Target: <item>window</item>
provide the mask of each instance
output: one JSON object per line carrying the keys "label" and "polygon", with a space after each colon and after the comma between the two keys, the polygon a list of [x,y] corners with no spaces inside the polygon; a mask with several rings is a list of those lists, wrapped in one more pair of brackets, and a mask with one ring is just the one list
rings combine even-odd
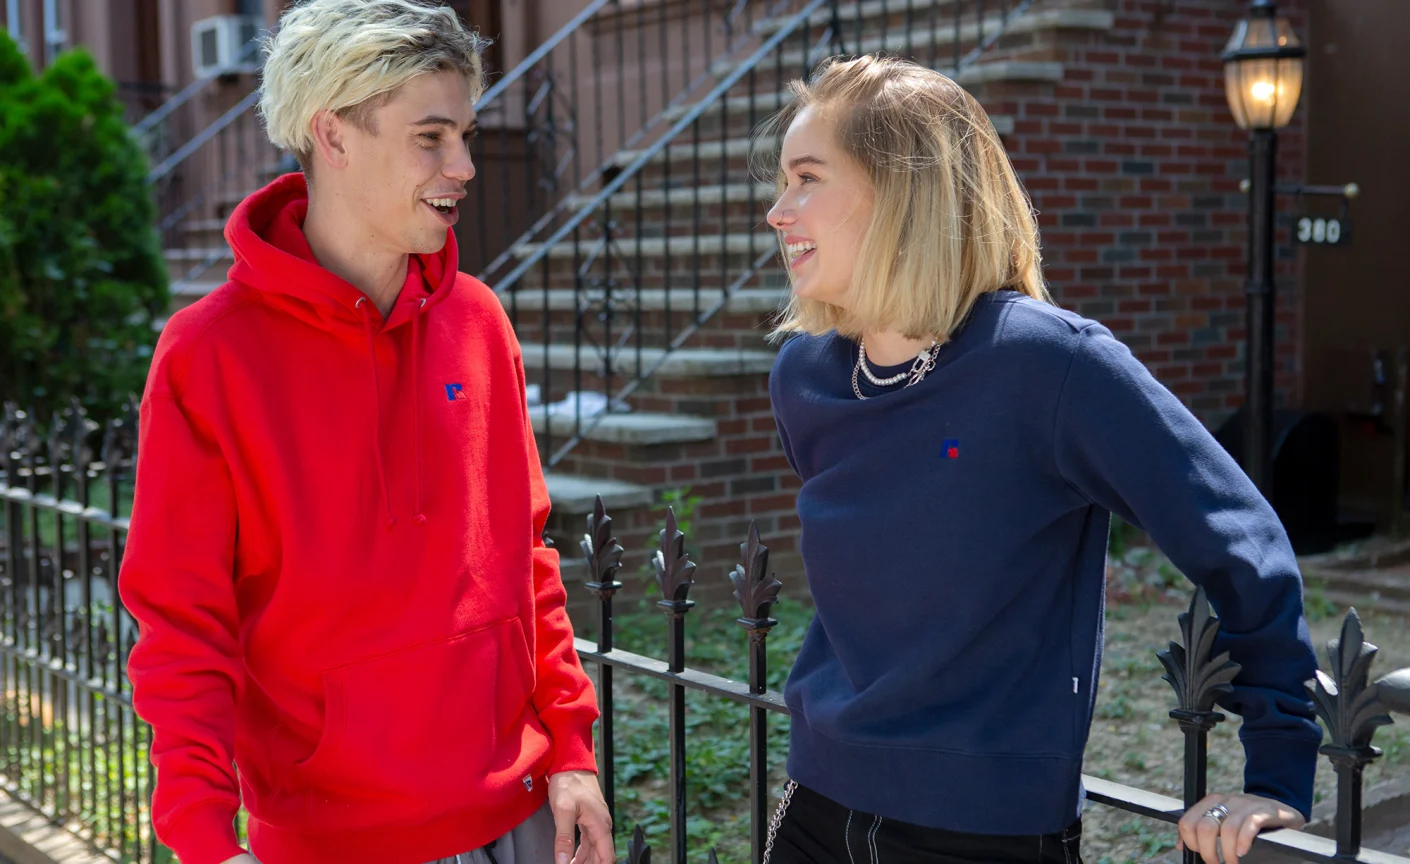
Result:
{"label": "window", "polygon": [[61,15],[62,6],[58,0],[44,0],[43,6],[45,57],[45,65],[52,63],[59,53],[66,47],[67,36]]}
{"label": "window", "polygon": [[24,32],[22,24],[21,13],[22,0],[4,0],[6,13],[5,26],[11,37],[19,46],[21,53],[28,53],[27,44],[24,38]]}

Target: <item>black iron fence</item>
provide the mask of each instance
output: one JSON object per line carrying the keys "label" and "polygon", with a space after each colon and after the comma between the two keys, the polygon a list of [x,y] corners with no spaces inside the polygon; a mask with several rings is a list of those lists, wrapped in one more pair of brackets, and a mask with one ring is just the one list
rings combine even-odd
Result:
{"label": "black iron fence", "polygon": [[[137,633],[115,590],[128,522],[137,436],[136,407],[101,428],[75,406],[56,415],[45,434],[29,414],[7,404],[0,430],[0,749],[0,782],[6,792],[81,835],[116,862],[168,861],[150,825],[150,803],[154,777],[147,755],[151,730],[134,714],[124,665]],[[694,569],[673,512],[668,511],[653,563],[665,623],[664,660],[615,649],[613,607],[623,551],[613,535],[612,522],[599,498],[580,544],[597,604],[597,641],[576,640],[583,663],[598,666],[601,783],[614,818],[617,810],[614,680],[618,674],[656,678],[668,684],[670,862],[685,862],[690,792],[686,777],[688,691],[748,706],[749,811],[753,863],[762,861],[769,816],[768,743],[770,715],[788,714],[780,693],[767,689],[767,638],[777,621],[769,616],[783,586],[768,569],[769,551],[752,527],[730,579],[741,613],[737,621],[747,635],[748,681],[737,681],[688,666],[686,633]],[[1410,668],[1371,681],[1370,668],[1377,649],[1366,641],[1354,609],[1328,647],[1329,669],[1308,685],[1328,739],[1322,750],[1338,773],[1336,840],[1290,831],[1267,832],[1258,843],[1308,861],[1410,862],[1408,858],[1361,849],[1361,771],[1381,753],[1371,744],[1376,728],[1391,723],[1389,712],[1410,714]],[[1238,674],[1238,665],[1212,652],[1219,625],[1200,590],[1179,618],[1182,639],[1158,654],[1179,703],[1170,713],[1185,737],[1184,801],[1089,776],[1084,778],[1089,800],[1171,824],[1205,792],[1207,732],[1223,718],[1213,707]],[[645,864],[651,853],[638,829],[625,845],[630,864]]]}

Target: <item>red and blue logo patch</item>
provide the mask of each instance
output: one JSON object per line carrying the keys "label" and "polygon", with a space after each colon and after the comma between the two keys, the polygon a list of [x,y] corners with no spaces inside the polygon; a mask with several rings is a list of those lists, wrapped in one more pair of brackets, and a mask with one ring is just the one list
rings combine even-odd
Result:
{"label": "red and blue logo patch", "polygon": [[463,386],[459,383],[448,383],[444,385],[447,397],[449,401],[463,400],[467,398],[463,391]]}
{"label": "red and blue logo patch", "polygon": [[959,459],[959,449],[960,443],[958,439],[946,439],[942,441],[942,457],[948,459]]}

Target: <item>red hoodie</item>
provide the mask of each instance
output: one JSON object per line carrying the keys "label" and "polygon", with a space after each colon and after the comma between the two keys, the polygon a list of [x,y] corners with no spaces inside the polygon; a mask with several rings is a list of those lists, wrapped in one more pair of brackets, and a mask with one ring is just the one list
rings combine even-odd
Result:
{"label": "red hoodie", "polygon": [[405,284],[385,322],[361,292],[317,264],[300,228],[309,204],[302,174],[281,178],[240,204],[225,229],[236,261],[227,284],[171,318],[158,344],[142,405],[136,500],[120,580],[122,598],[141,627],[128,664],[135,708],[154,728],[152,759],[158,771],[153,814],[158,835],[185,864],[218,864],[241,852],[232,824],[242,800],[250,815],[250,843],[263,864],[416,864],[480,847],[516,826],[544,803],[548,773],[595,769],[591,729],[597,714],[593,689],[574,652],[557,554],[540,541],[549,505],[527,413],[520,351],[500,303],[487,286],[458,272],[454,234],[440,254],[411,257]]}

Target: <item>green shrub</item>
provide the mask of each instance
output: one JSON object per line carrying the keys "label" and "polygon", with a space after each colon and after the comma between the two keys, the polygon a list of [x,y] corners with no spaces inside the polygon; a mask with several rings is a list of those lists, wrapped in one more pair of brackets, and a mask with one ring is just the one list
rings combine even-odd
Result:
{"label": "green shrub", "polygon": [[36,77],[9,36],[0,31],[0,398],[35,408],[41,419],[76,396],[99,419],[113,414],[132,391],[141,391],[156,336],[151,323],[170,302],[167,277],[154,224],[154,208],[145,179],[145,158],[129,134],[113,84],[100,73],[87,53],[79,49],[65,53]]}

